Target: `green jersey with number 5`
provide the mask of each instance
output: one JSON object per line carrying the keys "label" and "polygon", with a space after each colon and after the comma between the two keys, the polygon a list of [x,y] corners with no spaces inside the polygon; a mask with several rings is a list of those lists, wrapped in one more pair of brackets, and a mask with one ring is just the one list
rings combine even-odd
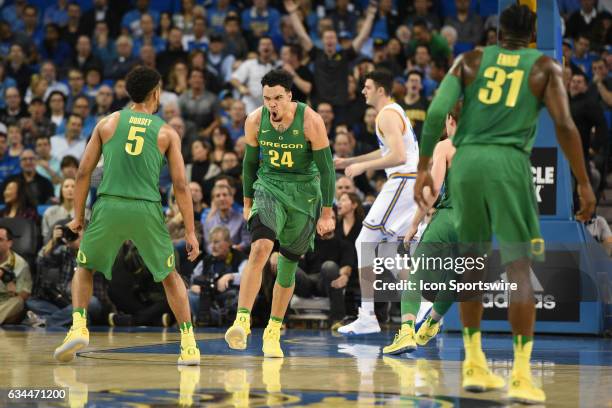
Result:
{"label": "green jersey with number 5", "polygon": [[304,136],[304,114],[306,105],[298,101],[293,123],[283,132],[279,132],[272,126],[268,109],[262,106],[260,128],[257,136],[260,149],[261,164],[258,172],[258,177],[267,177],[284,181],[307,181],[312,180],[320,174],[313,160],[311,144]]}
{"label": "green jersey with number 5", "polygon": [[102,152],[104,159],[103,177],[102,182],[98,190],[98,194],[158,202],[161,201],[159,186],[160,173],[165,161],[164,156],[160,153],[157,142],[159,130],[166,123],[157,116],[135,111],[128,109],[120,110],[120,117],[115,131],[111,139],[102,146]]}
{"label": "green jersey with number 5", "polygon": [[511,145],[530,154],[535,139],[538,115],[543,105],[530,90],[528,80],[533,65],[543,55],[540,51],[533,49],[506,50],[498,46],[489,46],[484,49],[478,73],[475,80],[464,89],[464,103],[456,134],[453,140],[454,145],[480,144]]}

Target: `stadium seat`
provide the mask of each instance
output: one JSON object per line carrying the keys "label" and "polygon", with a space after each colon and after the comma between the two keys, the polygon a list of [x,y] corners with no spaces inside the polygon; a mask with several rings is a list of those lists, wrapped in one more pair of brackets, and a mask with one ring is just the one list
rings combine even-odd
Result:
{"label": "stadium seat", "polygon": [[291,300],[289,308],[290,312],[288,315],[288,321],[308,321],[316,323],[320,326],[324,326],[328,319],[330,307],[330,303],[328,298],[318,297],[308,298],[304,298],[294,295]]}

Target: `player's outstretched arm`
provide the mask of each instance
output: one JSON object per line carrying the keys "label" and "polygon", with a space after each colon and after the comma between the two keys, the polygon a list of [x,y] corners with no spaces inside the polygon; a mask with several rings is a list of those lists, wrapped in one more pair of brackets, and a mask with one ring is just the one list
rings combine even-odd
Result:
{"label": "player's outstretched arm", "polygon": [[404,124],[398,113],[390,110],[383,110],[379,115],[378,126],[384,137],[386,143],[390,150],[389,154],[383,157],[379,157],[373,160],[365,161],[353,164],[346,168],[345,174],[350,177],[356,177],[368,170],[375,170],[384,169],[400,165],[405,163],[407,159],[406,152],[402,136]]}
{"label": "player's outstretched arm", "polygon": [[261,107],[248,115],[245,124],[245,138],[246,146],[245,155],[243,161],[243,169],[242,173],[243,187],[244,207],[243,212],[244,218],[248,220],[252,206],[254,194],[253,184],[257,178],[257,173],[259,166],[259,155],[260,151],[257,136],[261,119]]}
{"label": "player's outstretched arm", "polygon": [[349,158],[338,158],[334,159],[334,164],[337,169],[344,169],[349,166],[353,164],[368,161],[374,160],[382,157],[382,153],[380,149],[378,149],[371,152],[361,155]]}
{"label": "player's outstretched arm", "polygon": [[192,197],[186,181],[184,161],[181,152],[181,140],[179,135],[173,128],[168,125],[164,125],[160,131],[160,137],[167,137],[169,141],[167,150],[166,151],[176,202],[182,215],[185,228],[185,236],[188,259],[193,262],[199,256],[199,243],[195,234],[195,226]]}
{"label": "player's outstretched arm", "polygon": [[313,153],[313,158],[320,173],[320,185],[322,196],[322,203],[323,207],[321,215],[317,224],[317,231],[321,236],[325,236],[335,229],[335,225],[332,208],[335,190],[335,172],[327,132],[323,120],[319,114],[308,108],[306,112],[304,123],[305,135],[306,139],[310,141]]}
{"label": "player's outstretched arm", "polygon": [[102,140],[100,134],[100,130],[107,122],[108,118],[103,118],[96,126],[93,131],[80,162],[76,175],[74,197],[75,218],[67,225],[71,230],[76,232],[83,228],[86,201],[90,186],[91,175],[96,167],[102,152]]}
{"label": "player's outstretched arm", "polygon": [[543,60],[544,68],[549,74],[543,100],[555,124],[557,139],[565,155],[569,161],[572,171],[577,181],[577,190],[580,202],[580,208],[575,217],[582,222],[590,220],[595,208],[596,202],[586,170],[582,145],[579,133],[571,116],[567,93],[563,82],[561,66],[553,60],[547,57]]}

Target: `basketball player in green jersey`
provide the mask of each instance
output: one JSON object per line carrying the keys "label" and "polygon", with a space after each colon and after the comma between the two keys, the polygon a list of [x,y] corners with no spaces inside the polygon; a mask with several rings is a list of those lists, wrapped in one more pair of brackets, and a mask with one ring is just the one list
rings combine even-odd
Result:
{"label": "basketball player in green jersey", "polygon": [[262,271],[271,253],[275,240],[279,241],[280,251],[270,319],[263,336],[263,352],[265,357],[283,357],[280,341],[281,324],[293,292],[298,259],[313,246],[316,231],[323,237],[335,229],[332,207],[335,189],[335,174],[327,133],[322,118],[307,105],[291,101],[292,76],[286,71],[279,69],[267,73],[262,79],[264,105],[248,115],[245,125],[246,149],[243,166],[244,211],[252,236],[252,246],[248,262],[241,279],[237,317],[225,335],[225,339],[231,349],[245,349],[250,328],[250,312],[261,285]]}
{"label": "basketball player in green jersey", "polygon": [[72,282],[73,324],[64,341],[55,351],[54,357],[61,362],[72,361],[77,351],[89,344],[89,335],[86,325],[86,308],[92,295],[93,271],[101,272],[110,281],[112,267],[118,250],[125,240],[132,240],[157,283],[162,281],[170,307],[173,311],[181,331],[181,350],[178,365],[199,365],[200,354],[194,338],[186,289],[182,280],[175,270],[174,248],[165,225],[159,190],[159,176],[166,157],[170,168],[176,199],[184,220],[186,245],[189,261],[195,260],[199,253],[199,245],[195,235],[192,199],[185,177],[180,138],[176,131],[154,114],[158,110],[161,91],[161,79],[158,71],[138,66],[125,77],[127,90],[134,104],[130,107],[103,118],[96,126],[88,143],[77,172],[75,192],[75,217],[67,226],[77,234],[84,228],[84,210],[92,173],[103,153],[104,159],[103,178],[93,210],[92,220],[85,232],[77,256],[78,267]]}
{"label": "basketball player in green jersey", "polygon": [[[535,139],[538,114],[544,103],[555,123],[557,139],[569,162],[576,180],[580,206],[575,218],[583,222],[591,218],[595,204],[595,199],[586,173],[580,137],[569,111],[567,93],[563,83],[561,65],[537,50],[527,48],[534,34],[536,15],[526,6],[512,5],[501,14],[501,46],[492,46],[469,52],[459,57],[443,81],[429,109],[422,136],[419,168],[415,190],[415,200],[423,205],[423,187],[432,188],[432,179],[428,169],[429,160],[447,114],[462,93],[464,99],[462,113],[453,142],[457,149],[453,162],[453,175],[450,182],[459,243],[473,247],[466,254],[480,256],[488,249],[493,232],[500,245],[501,257],[510,281],[517,284],[518,289],[511,293],[509,319],[513,332],[514,362],[507,396],[513,400],[538,403],[545,401],[545,393],[532,382],[529,362],[532,350],[535,319],[534,294],[530,279],[530,261],[543,255],[544,243],[541,238],[529,156]],[[483,308],[481,295],[469,296],[460,306],[466,356],[463,365],[463,388],[472,392],[504,387],[504,381],[490,372],[480,345],[480,324]],[[479,280],[477,271],[471,270],[465,278],[471,281]]]}
{"label": "basketball player in green jersey", "polygon": [[[445,189],[435,208],[435,212],[425,230],[412,257],[416,259],[421,258],[444,258],[456,256],[455,246],[457,242],[457,234],[454,226],[451,196],[448,190],[448,182],[450,177],[451,163],[456,150],[452,143],[452,138],[455,134],[459,107],[447,116],[445,130],[448,137],[436,145],[433,154],[433,162],[431,172],[435,188],[438,192],[444,183]],[[396,355],[415,351],[417,346],[424,346],[439,333],[442,318],[453,303],[453,292],[441,290],[437,293],[429,315],[415,334],[415,324],[420,307],[422,294],[420,289],[403,290],[401,301],[401,313],[402,323],[399,331],[391,344],[383,348],[383,354],[389,354]],[[440,283],[448,283],[455,275],[443,269],[428,269],[423,266],[407,278],[418,285],[420,281]],[[425,197],[428,203],[426,208],[419,207],[414,214],[411,225],[404,238],[404,244],[406,248],[417,233],[420,224],[431,207],[436,203],[439,196],[429,194]]]}

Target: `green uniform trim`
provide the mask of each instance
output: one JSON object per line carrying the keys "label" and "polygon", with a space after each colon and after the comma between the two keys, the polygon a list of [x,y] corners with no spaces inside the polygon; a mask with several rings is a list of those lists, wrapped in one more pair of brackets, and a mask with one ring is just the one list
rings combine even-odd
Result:
{"label": "green uniform trim", "polygon": [[320,173],[321,179],[320,183],[322,196],[322,205],[325,207],[331,207],[333,203],[335,191],[335,173],[333,164],[333,160],[330,147],[318,150],[313,150],[313,158]]}
{"label": "green uniform trim", "polygon": [[257,173],[259,166],[259,147],[255,147],[247,144],[243,161],[243,170],[242,174],[243,182],[243,196],[247,198],[254,198],[254,192],[253,185],[257,177]]}
{"label": "green uniform trim", "polygon": [[420,156],[431,157],[444,128],[446,116],[452,109],[461,95],[462,89],[460,78],[448,73],[443,80],[428,110],[421,137],[420,148]]}

